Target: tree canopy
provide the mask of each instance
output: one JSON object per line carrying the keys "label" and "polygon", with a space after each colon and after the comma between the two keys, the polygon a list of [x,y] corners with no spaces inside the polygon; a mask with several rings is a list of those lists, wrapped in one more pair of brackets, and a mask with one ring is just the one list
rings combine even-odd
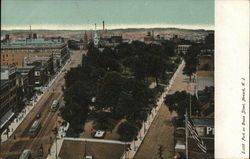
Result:
{"label": "tree canopy", "polygon": [[[89,46],[87,54],[82,56],[82,65],[72,69],[65,75],[65,84],[64,95],[65,105],[62,111],[62,117],[70,123],[73,132],[81,132],[89,111],[89,105],[94,106],[94,111],[96,111],[98,116],[95,125],[99,128],[108,129],[107,125],[113,120],[125,119],[127,121],[121,125],[118,132],[121,136],[121,140],[130,140],[136,133],[141,126],[142,121],[145,121],[152,108],[155,104],[156,96],[155,90],[150,89],[148,85],[153,82],[148,79],[154,79],[157,85],[161,82],[166,81],[169,72],[174,72],[180,61],[172,61],[170,57],[175,56],[175,44],[166,41],[163,45],[149,44],[138,41],[134,41],[131,43],[121,43],[117,46],[113,48],[96,49],[91,42]],[[124,126],[128,128],[128,135],[123,133]],[[93,97],[96,101],[92,101]]]}

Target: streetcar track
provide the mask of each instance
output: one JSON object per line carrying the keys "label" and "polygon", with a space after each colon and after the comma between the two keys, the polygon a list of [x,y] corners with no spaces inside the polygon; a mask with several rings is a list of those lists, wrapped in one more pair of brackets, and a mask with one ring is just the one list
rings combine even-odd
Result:
{"label": "streetcar track", "polygon": [[[54,135],[51,130],[57,124],[56,120],[59,109],[63,104],[63,93],[61,89],[65,82],[64,77],[67,72],[61,72],[61,74],[56,78],[54,82],[46,93],[42,97],[38,102],[35,107],[31,110],[24,120],[20,125],[14,132],[12,136],[15,134],[17,138],[16,141],[12,138],[2,144],[1,147],[5,147],[0,151],[4,150],[1,153],[0,158],[2,157],[6,159],[15,159],[19,157],[22,152],[25,148],[30,148],[35,156],[37,153],[37,151],[41,143],[49,148],[51,146],[50,137]],[[42,127],[35,138],[30,138],[25,135],[30,127],[34,121],[38,112],[42,113],[41,121]],[[75,53],[77,54],[73,54],[72,59],[73,62],[70,63],[63,69],[68,70],[73,67],[77,67],[81,61],[81,54]],[[61,102],[56,112],[51,113],[49,103],[52,103],[52,100],[56,97]],[[15,150],[11,151],[10,150],[20,143],[21,147]],[[44,149],[45,152],[43,158],[45,159],[47,156],[47,149]],[[80,59],[80,60],[75,60],[73,59]],[[53,88],[53,92],[51,91]]]}

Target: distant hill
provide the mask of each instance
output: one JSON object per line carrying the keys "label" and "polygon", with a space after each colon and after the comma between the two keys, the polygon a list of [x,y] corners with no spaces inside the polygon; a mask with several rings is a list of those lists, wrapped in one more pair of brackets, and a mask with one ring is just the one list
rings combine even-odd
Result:
{"label": "distant hill", "polygon": [[[214,32],[214,30],[210,30],[198,29],[197,30],[193,29],[188,29],[172,28],[128,28],[124,29],[111,29],[107,31],[112,32],[137,32],[144,31],[142,32],[154,30],[155,31],[179,31],[196,32]],[[69,32],[75,33],[73,32],[82,32],[87,31],[87,32],[92,31],[94,30],[32,30],[32,32],[56,32],[60,33]],[[12,33],[16,33],[29,32],[29,30],[1,30],[2,35],[3,34]],[[101,30],[96,30],[99,31],[103,31]]]}

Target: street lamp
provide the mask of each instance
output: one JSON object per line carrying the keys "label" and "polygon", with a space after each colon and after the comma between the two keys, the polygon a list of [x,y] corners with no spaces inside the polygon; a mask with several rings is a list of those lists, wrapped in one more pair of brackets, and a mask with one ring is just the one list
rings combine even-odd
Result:
{"label": "street lamp", "polygon": [[56,143],[56,154],[55,155],[56,159],[57,159],[57,131],[58,133],[57,126],[54,131]]}

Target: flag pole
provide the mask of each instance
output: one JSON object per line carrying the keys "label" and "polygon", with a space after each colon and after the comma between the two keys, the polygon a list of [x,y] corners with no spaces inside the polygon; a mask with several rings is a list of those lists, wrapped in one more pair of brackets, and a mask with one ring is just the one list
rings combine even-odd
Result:
{"label": "flag pole", "polygon": [[189,109],[190,114],[190,118],[192,114],[191,103],[191,92],[190,85],[191,87],[191,82],[189,80],[189,91],[190,89],[189,96],[189,107],[190,111]]}
{"label": "flag pole", "polygon": [[185,127],[186,141],[186,159],[188,159],[188,130],[187,126],[188,118],[187,108],[186,107],[185,116]]}

